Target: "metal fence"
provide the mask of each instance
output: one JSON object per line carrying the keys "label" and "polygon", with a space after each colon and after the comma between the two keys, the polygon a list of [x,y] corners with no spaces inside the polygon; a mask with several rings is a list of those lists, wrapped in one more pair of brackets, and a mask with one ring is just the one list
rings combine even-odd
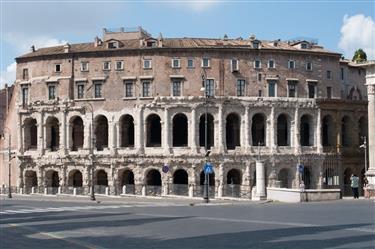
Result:
{"label": "metal fence", "polygon": [[155,186],[147,185],[145,186],[146,188],[146,195],[149,196],[161,196],[162,191],[162,187],[160,186]]}
{"label": "metal fence", "polygon": [[[204,185],[197,185],[199,186],[195,186],[194,191],[194,197],[203,197],[204,189]],[[214,198],[215,196],[215,186],[209,186],[209,196],[210,198]]]}
{"label": "metal fence", "polygon": [[95,194],[104,194],[102,195],[106,194],[106,189],[109,187],[105,185],[95,185],[94,188]]}
{"label": "metal fence", "polygon": [[188,196],[189,194],[189,186],[186,184],[170,184],[169,187],[169,194],[175,195]]}
{"label": "metal fence", "polygon": [[241,196],[241,185],[233,184],[226,184],[228,185],[224,185],[223,190],[223,196],[238,198],[242,197]]}

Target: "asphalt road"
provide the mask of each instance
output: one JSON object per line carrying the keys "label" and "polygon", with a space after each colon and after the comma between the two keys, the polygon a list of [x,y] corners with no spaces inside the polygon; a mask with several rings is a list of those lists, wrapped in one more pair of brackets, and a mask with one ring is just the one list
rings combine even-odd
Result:
{"label": "asphalt road", "polygon": [[106,248],[110,249],[121,248],[131,249],[154,248],[163,249],[224,248],[295,249],[309,248],[314,249],[342,248],[349,249],[375,249],[375,212],[373,200],[344,200],[329,202],[292,204],[269,202],[240,202],[218,201],[206,205],[197,200],[162,200],[127,198],[117,199],[99,198],[100,203],[92,202],[85,198],[23,197],[17,196],[10,200],[3,196],[1,198],[0,248],[22,249],[47,248],[57,249],[64,248]]}

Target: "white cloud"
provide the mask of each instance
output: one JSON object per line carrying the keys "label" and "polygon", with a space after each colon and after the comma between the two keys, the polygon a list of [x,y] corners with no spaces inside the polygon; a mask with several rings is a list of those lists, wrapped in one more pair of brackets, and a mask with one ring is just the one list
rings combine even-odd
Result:
{"label": "white cloud", "polygon": [[[6,33],[4,36],[4,40],[12,47],[14,48],[17,53],[17,55],[21,55],[28,52],[33,44],[36,49],[44,47],[49,47],[53,46],[62,45],[66,43],[66,41],[47,36],[26,36],[21,34],[15,33]],[[0,88],[3,88],[5,83],[9,85],[13,83],[15,79],[16,75],[16,61],[6,67],[6,69],[1,71],[0,80]]]}
{"label": "white cloud", "polygon": [[188,1],[187,4],[194,10],[198,11],[202,11],[207,9],[211,7],[219,1],[216,0],[191,0],[193,1]]}
{"label": "white cloud", "polygon": [[350,17],[346,14],[343,19],[343,24],[341,28],[341,37],[338,46],[340,48],[343,50],[345,57],[351,59],[357,49],[362,48],[366,52],[368,59],[375,59],[375,23],[371,16],[366,17],[362,14],[358,14]]}

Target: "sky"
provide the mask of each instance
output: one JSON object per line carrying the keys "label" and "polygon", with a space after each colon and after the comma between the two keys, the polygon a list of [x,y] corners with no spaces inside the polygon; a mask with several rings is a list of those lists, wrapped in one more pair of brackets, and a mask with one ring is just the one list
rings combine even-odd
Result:
{"label": "sky", "polygon": [[247,38],[253,34],[259,39],[272,40],[276,39],[287,40],[303,37],[317,39],[319,44],[330,50],[341,53],[347,58],[352,58],[355,49],[362,48],[367,53],[368,59],[375,59],[375,0],[369,0],[235,0],[231,1],[209,0],[173,0],[152,1],[132,0],[128,1],[112,0],[0,0],[0,50],[1,54],[0,69],[0,90],[5,83],[11,84],[15,78],[16,64],[14,58],[28,52],[33,44],[37,48],[69,43],[92,42],[95,36],[102,36],[102,28],[134,27],[141,26],[155,37],[162,33],[163,37],[192,37],[221,38],[226,34],[231,38]]}

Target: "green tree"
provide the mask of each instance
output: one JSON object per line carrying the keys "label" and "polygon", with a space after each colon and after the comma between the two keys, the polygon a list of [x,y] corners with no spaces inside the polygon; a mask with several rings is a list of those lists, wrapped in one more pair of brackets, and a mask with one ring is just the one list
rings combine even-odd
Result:
{"label": "green tree", "polygon": [[359,49],[355,51],[352,61],[356,62],[359,63],[357,62],[362,62],[367,61],[367,56],[365,52],[361,49]]}

